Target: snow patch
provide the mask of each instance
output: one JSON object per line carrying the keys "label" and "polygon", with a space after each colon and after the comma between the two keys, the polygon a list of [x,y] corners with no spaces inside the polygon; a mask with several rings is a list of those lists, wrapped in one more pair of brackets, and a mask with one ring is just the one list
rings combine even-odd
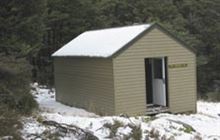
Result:
{"label": "snow patch", "polygon": [[[36,99],[39,104],[41,111],[38,115],[43,118],[43,119],[76,126],[87,131],[91,132],[95,136],[100,139],[104,140],[109,138],[110,130],[102,126],[107,123],[113,124],[115,120],[120,121],[123,125],[123,127],[119,127],[116,134],[119,138],[123,138],[123,136],[132,134],[132,128],[129,127],[129,124],[136,125],[136,126],[141,125],[142,137],[143,140],[147,138],[150,140],[156,139],[157,136],[159,140],[160,139],[164,139],[187,140],[195,139],[199,137],[205,140],[220,140],[220,118],[219,114],[220,108],[220,103],[214,103],[202,101],[198,101],[197,105],[198,113],[189,115],[181,114],[174,115],[165,113],[159,114],[154,117],[147,116],[129,117],[109,116],[101,117],[95,114],[82,109],[67,106],[62,104],[55,101],[55,91],[47,89],[44,87],[39,88],[37,84],[33,85],[33,90],[32,92]],[[31,134],[40,134],[47,130],[54,130],[50,127],[46,126],[41,123],[35,118],[30,117],[28,118],[24,118],[23,122],[24,126],[22,132],[24,139],[32,139]],[[69,134],[64,137],[60,138],[66,140],[78,139],[79,138],[72,134]],[[190,129],[185,127],[183,124],[186,124],[192,127],[195,131],[195,132]]]}

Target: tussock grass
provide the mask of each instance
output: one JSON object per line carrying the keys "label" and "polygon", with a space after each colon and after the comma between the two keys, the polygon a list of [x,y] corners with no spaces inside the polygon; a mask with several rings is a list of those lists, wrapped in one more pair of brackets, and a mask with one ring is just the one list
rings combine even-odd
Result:
{"label": "tussock grass", "polygon": [[118,120],[114,120],[113,124],[111,123],[106,123],[102,126],[110,130],[110,134],[109,134],[108,138],[113,138],[117,136],[116,133],[117,135],[118,128],[122,127],[125,125],[123,123]]}

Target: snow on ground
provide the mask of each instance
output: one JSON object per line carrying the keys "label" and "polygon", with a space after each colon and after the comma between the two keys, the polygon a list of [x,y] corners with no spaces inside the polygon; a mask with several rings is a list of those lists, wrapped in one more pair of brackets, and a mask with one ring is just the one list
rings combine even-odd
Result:
{"label": "snow on ground", "polygon": [[218,117],[216,118],[220,117],[220,103],[206,102],[202,101],[198,101],[197,103],[198,107],[198,113],[204,114],[216,117]]}
{"label": "snow on ground", "polygon": [[[107,123],[114,124],[116,120],[122,123],[124,125],[118,127],[115,135],[116,135],[118,139],[122,139],[131,134],[132,134],[132,129],[131,125],[136,126],[140,126],[142,131],[142,139],[153,139],[188,140],[195,139],[220,140],[220,103],[216,103],[200,101],[197,102],[198,112],[197,114],[192,114],[188,115],[182,114],[177,114],[177,115],[165,113],[159,114],[153,117],[146,116],[130,117],[108,116],[102,117],[95,114],[82,109],[67,106],[62,104],[55,101],[55,94],[54,92],[44,88],[40,88],[37,84],[32,85],[35,90],[31,92],[35,96],[41,110],[37,115],[28,118],[24,118],[23,122],[24,126],[22,132],[24,139],[33,139],[33,136],[44,134],[49,130],[54,131],[53,127],[46,126],[42,124],[42,120],[50,120],[65,124],[74,125],[86,131],[90,132],[100,139],[112,139],[108,138],[110,131],[108,128],[104,127]],[[73,134],[67,134],[60,138],[65,140],[80,139],[80,137]],[[37,139],[41,139],[40,137]]]}
{"label": "snow on ground", "polygon": [[96,117],[97,115],[93,113],[88,112],[83,109],[81,109],[73,107],[67,106],[58,102],[55,101],[55,97],[54,90],[50,90],[42,88],[35,88],[38,90],[34,91],[33,92],[33,93],[36,98],[37,102],[38,102],[40,107],[42,111],[47,112],[51,112],[58,113],[62,115],[76,116],[87,117]]}

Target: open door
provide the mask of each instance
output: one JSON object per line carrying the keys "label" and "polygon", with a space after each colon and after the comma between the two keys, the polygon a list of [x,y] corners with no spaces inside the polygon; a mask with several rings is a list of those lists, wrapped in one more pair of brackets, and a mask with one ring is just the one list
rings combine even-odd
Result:
{"label": "open door", "polygon": [[155,58],[154,60],[153,58],[152,72],[153,72],[152,76],[153,88],[153,104],[159,105],[166,106],[166,91],[165,68],[165,62],[164,58]]}
{"label": "open door", "polygon": [[166,58],[164,57],[160,58],[153,58],[147,59],[145,60],[146,74],[146,81],[147,97],[147,104],[151,104],[163,106],[167,106],[167,91],[166,86],[167,88],[166,71]]}

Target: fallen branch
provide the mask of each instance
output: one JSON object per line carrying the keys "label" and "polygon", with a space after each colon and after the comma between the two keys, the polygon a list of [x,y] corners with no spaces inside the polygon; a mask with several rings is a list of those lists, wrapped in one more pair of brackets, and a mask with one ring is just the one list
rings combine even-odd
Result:
{"label": "fallen branch", "polygon": [[54,121],[43,121],[42,123],[45,125],[52,126],[59,130],[59,132],[61,132],[65,134],[69,133],[73,133],[73,134],[78,136],[80,140],[81,139],[85,139],[88,140],[86,139],[93,140],[98,140],[98,138],[91,133],[92,132],[86,131],[83,129],[79,127],[74,125],[70,125],[62,123],[58,123]]}
{"label": "fallen branch", "polygon": [[43,139],[43,136],[39,134],[29,134],[27,137],[29,138],[30,137],[34,140],[39,139]]}

